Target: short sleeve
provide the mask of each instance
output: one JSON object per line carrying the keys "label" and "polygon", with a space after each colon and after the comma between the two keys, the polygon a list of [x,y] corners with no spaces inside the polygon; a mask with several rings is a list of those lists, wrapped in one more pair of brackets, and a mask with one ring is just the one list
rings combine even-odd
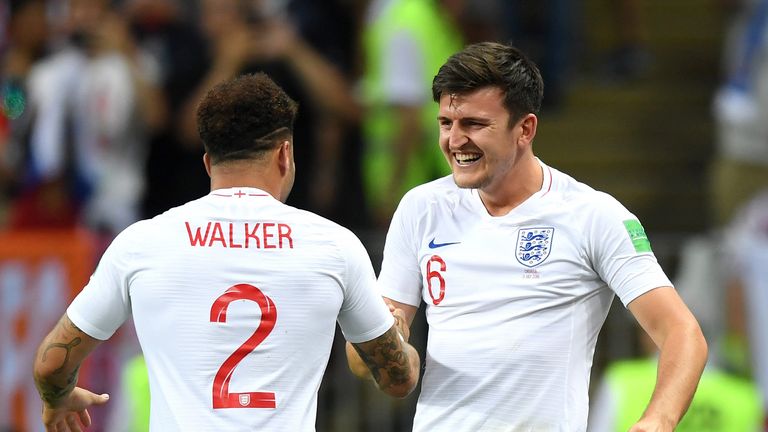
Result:
{"label": "short sleeve", "polygon": [[386,238],[381,269],[378,281],[379,289],[382,295],[395,301],[418,307],[421,303],[422,279],[418,259],[418,246],[415,242],[420,237],[416,234],[417,226],[415,214],[418,210],[414,204],[416,200],[411,192],[404,197],[393,216]]}
{"label": "short sleeve", "polygon": [[639,219],[611,197],[605,195],[603,199],[598,200],[593,212],[588,234],[588,253],[594,268],[600,277],[619,297],[625,307],[633,300],[648,291],[663,286],[673,286],[659,265]]}
{"label": "short sleeve", "polygon": [[130,228],[118,236],[111,244],[103,255],[96,270],[91,277],[89,282],[72,302],[67,310],[68,317],[77,327],[90,336],[100,340],[108,340],[130,315],[130,299],[128,290],[129,270],[127,265],[130,261]]}
{"label": "short sleeve", "polygon": [[345,231],[345,235],[339,236],[339,246],[346,261],[346,271],[343,282],[344,299],[338,318],[339,325],[345,337],[349,342],[356,343],[369,341],[383,335],[394,323],[394,318],[376,288],[375,276],[369,256],[361,242],[350,231]]}

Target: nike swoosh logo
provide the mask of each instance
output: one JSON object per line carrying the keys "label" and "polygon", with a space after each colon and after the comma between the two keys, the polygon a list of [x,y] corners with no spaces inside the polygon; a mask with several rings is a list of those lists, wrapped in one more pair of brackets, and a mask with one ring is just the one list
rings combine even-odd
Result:
{"label": "nike swoosh logo", "polygon": [[462,243],[460,242],[453,242],[439,243],[435,243],[435,238],[433,238],[430,242],[428,246],[431,249],[439,248],[442,247]]}

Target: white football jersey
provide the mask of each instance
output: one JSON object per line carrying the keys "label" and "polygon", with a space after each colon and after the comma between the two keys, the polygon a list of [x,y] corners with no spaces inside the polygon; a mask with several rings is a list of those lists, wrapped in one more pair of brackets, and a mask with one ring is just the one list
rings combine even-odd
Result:
{"label": "white football jersey", "polygon": [[314,431],[318,388],[329,358],[337,320],[346,338],[353,343],[375,339],[391,327],[395,321],[375,288],[375,277],[368,254],[358,239],[347,229],[311,213],[287,206],[261,190],[250,188],[222,189],[148,220],[135,223],[119,235],[105,253],[89,283],[66,310],[71,321],[91,337],[108,339],[131,313],[149,372],[151,395],[151,431]]}
{"label": "white football jersey", "polygon": [[544,178],[542,189],[503,217],[490,217],[475,189],[458,189],[450,175],[412,190],[402,200],[394,216],[387,236],[379,285],[383,296],[417,307],[424,300],[429,329],[425,371],[414,424],[414,432],[439,431],[561,431],[585,431],[587,423],[589,379],[596,339],[616,292],[625,305],[652,288],[672,285],[658,264],[637,218],[612,197],[597,191],[542,163]]}

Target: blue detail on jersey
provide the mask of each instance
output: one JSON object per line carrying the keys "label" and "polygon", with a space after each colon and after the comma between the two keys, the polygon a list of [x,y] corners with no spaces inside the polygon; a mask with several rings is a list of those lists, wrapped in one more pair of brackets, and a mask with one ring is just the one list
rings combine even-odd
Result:
{"label": "blue detail on jersey", "polygon": [[433,238],[430,242],[428,246],[431,249],[439,248],[442,247],[462,243],[460,242],[453,242],[439,243],[435,243],[435,238]]}
{"label": "blue detail on jersey", "polygon": [[534,267],[545,261],[550,255],[552,243],[552,238],[555,230],[554,227],[532,227],[530,228],[521,228],[518,235],[518,239],[516,247],[516,257],[519,263],[527,267]]}

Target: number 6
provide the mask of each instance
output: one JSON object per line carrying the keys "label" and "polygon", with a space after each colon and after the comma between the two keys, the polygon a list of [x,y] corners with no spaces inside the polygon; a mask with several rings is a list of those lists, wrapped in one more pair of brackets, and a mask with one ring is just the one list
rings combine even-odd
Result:
{"label": "number 6", "polygon": [[[445,296],[445,288],[446,284],[445,280],[439,271],[446,271],[446,264],[442,258],[437,255],[433,255],[427,263],[426,269],[427,271],[427,286],[429,294],[432,299],[434,305],[439,305],[443,300]],[[436,298],[433,292],[432,280],[436,278],[439,283],[439,294]],[[439,264],[439,270],[432,270],[432,263],[434,262]]]}

